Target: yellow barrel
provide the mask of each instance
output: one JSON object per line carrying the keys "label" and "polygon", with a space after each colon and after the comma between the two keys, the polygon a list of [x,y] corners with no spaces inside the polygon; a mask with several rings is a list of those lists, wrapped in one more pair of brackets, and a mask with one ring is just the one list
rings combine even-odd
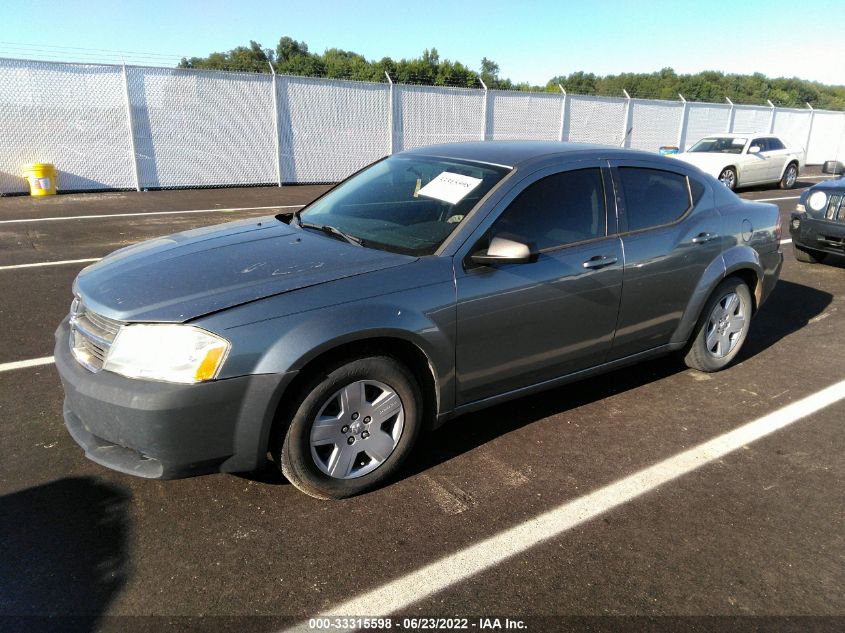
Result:
{"label": "yellow barrel", "polygon": [[56,180],[57,172],[53,164],[45,163],[35,163],[24,166],[24,176],[29,182],[31,196],[43,196],[56,194]]}

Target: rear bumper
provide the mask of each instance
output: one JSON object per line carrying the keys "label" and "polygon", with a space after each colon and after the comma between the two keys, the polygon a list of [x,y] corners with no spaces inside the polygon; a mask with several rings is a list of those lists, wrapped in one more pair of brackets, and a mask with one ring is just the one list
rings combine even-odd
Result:
{"label": "rear bumper", "polygon": [[[841,255],[845,255],[845,223],[834,222],[812,218],[802,213],[793,213],[791,219],[789,227],[793,244],[806,249]],[[799,228],[793,228],[793,222],[796,218],[799,222]]]}
{"label": "rear bumper", "polygon": [[779,247],[777,250],[768,252],[760,255],[760,261],[763,267],[763,276],[761,286],[761,294],[758,300],[758,308],[763,305],[775,287],[779,278],[782,269],[784,258],[782,252]]}
{"label": "rear bumper", "polygon": [[130,379],[108,371],[93,373],[84,368],[73,358],[68,345],[68,327],[66,319],[56,331],[55,361],[65,390],[64,417],[67,429],[89,459],[114,470],[146,478],[168,479],[220,471],[233,472],[254,470],[264,464],[270,428],[284,388],[295,374],[247,376],[192,385],[186,385]]}

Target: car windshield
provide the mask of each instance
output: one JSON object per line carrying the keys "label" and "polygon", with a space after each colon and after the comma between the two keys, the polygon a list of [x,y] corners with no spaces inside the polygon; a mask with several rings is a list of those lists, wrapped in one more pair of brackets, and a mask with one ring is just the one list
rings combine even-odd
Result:
{"label": "car windshield", "polygon": [[431,255],[459,225],[480,199],[509,172],[507,168],[443,158],[397,155],[376,163],[353,177],[307,207],[298,217],[302,227],[318,229],[350,241],[360,242],[363,246],[412,255]]}
{"label": "car windshield", "polygon": [[689,149],[688,152],[709,152],[735,154],[740,154],[745,146],[747,139],[738,137],[713,137],[702,139]]}

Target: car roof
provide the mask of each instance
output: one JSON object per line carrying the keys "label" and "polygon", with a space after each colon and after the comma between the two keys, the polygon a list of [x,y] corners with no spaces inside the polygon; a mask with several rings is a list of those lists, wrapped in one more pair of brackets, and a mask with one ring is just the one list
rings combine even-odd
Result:
{"label": "car roof", "polygon": [[513,168],[538,158],[556,155],[572,158],[655,158],[658,154],[604,145],[548,141],[516,141],[482,141],[442,144],[416,148],[401,152],[401,155],[415,155],[463,160]]}

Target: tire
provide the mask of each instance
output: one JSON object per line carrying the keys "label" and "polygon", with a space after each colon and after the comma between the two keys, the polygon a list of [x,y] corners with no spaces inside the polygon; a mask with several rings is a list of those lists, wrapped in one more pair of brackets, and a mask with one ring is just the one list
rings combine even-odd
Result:
{"label": "tire", "polygon": [[725,185],[729,190],[735,190],[737,185],[737,174],[735,168],[731,167],[727,167],[721,171],[718,178],[720,182]]}
{"label": "tire", "polygon": [[[271,448],[274,460],[288,480],[301,491],[320,499],[341,499],[371,490],[383,484],[394,475],[413,448],[422,426],[422,397],[419,385],[409,370],[395,359],[387,356],[367,356],[352,359],[327,367],[305,385],[291,409],[293,413],[282,438],[276,440]],[[399,401],[388,411],[381,411],[377,408]]]}
{"label": "tire", "polygon": [[825,258],[827,254],[816,251],[811,251],[800,247],[793,243],[793,250],[796,260],[805,263],[821,263]]}
{"label": "tire", "polygon": [[[728,366],[738,354],[746,338],[749,329],[753,306],[749,289],[743,281],[736,277],[728,277],[717,286],[705,305],[684,359],[687,366],[708,373],[718,371]],[[737,304],[733,303],[732,297],[736,298]],[[741,318],[741,324],[736,318]]]}
{"label": "tire", "polygon": [[793,189],[797,181],[799,173],[798,166],[794,163],[790,163],[786,168],[782,177],[779,183],[780,189]]}

